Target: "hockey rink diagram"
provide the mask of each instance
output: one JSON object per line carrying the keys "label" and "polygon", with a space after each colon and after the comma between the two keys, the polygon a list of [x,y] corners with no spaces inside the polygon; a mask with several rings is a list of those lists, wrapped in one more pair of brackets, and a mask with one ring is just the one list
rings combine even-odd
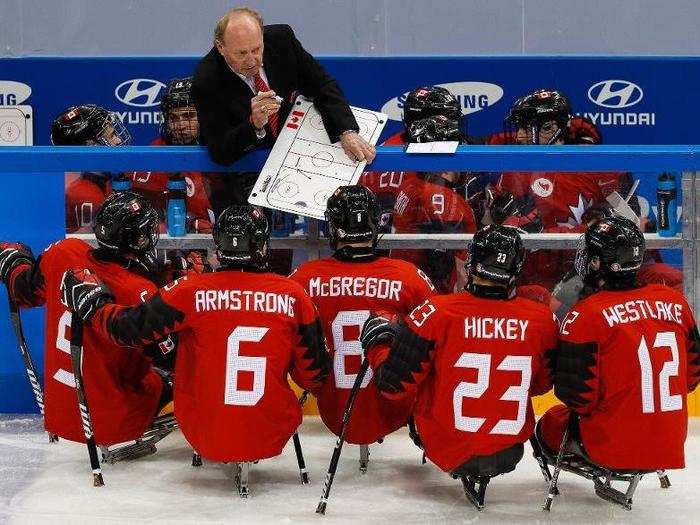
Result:
{"label": "hockey rink diagram", "polygon": [[[331,143],[320,115],[311,102],[299,96],[253,189],[248,202],[253,204],[323,220],[328,197],[340,186],[356,183],[364,169],[366,162],[355,162],[346,155],[339,142]],[[386,115],[359,108],[351,107],[358,124],[360,136],[370,143],[375,144],[387,120]]]}

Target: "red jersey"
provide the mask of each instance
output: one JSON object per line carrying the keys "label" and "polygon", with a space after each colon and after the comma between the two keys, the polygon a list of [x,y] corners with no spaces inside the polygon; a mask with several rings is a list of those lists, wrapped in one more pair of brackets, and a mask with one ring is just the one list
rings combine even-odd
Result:
{"label": "red jersey", "polygon": [[555,394],[578,414],[582,442],[587,453],[595,463],[613,469],[671,469],[684,467],[684,446],[688,420],[686,394],[694,389],[700,380],[700,359],[698,355],[698,336],[692,311],[682,294],[662,285],[647,285],[641,288],[619,291],[600,291],[580,301],[571,309],[562,323],[555,381]]}
{"label": "red jersey", "polygon": [[[463,196],[437,178],[433,182],[417,177],[413,182],[407,185],[399,192],[394,209],[393,224],[395,233],[473,233],[477,230],[476,221],[472,208]],[[427,273],[442,293],[451,293],[460,278],[460,271],[467,256],[466,250],[450,250],[439,253],[433,251],[398,249],[391,252],[391,256],[411,262]]]}
{"label": "red jersey", "polygon": [[[363,173],[357,183],[366,187],[374,193],[378,200],[383,210],[388,213],[392,212],[397,197],[402,188],[416,180],[418,177],[417,172],[411,171],[389,171],[385,172],[369,171]],[[384,141],[382,145],[404,145],[404,130],[391,136]]]}
{"label": "red jersey", "polygon": [[[359,340],[361,328],[370,315],[380,311],[405,316],[416,306],[433,294],[435,290],[428,277],[414,266],[403,261],[379,257],[367,262],[346,262],[333,258],[311,261],[303,264],[291,275],[292,279],[301,284],[316,306],[326,335],[333,364],[332,372],[318,396],[318,405],[321,418],[332,433],[339,434],[344,410],[359,369],[363,352]],[[413,399],[407,398],[398,406],[390,404],[377,390],[372,377],[372,371],[368,370],[357,396],[346,434],[346,441],[356,444],[368,444],[376,441],[404,425],[410,415]]]}
{"label": "red jersey", "polygon": [[[157,289],[150,280],[128,270],[116,262],[98,259],[91,247],[81,240],[67,239],[53,244],[42,254],[34,265],[22,265],[12,273],[9,288],[13,298],[23,307],[46,305],[44,372],[45,412],[45,429],[71,441],[85,442],[78,405],[70,354],[70,339],[71,313],[61,302],[60,286],[64,272],[69,269],[87,267],[109,285],[117,301],[122,304],[137,303]],[[97,333],[89,325],[84,327],[83,373],[86,393],[89,403],[96,442],[100,445],[110,445],[139,438],[148,427],[156,414],[162,387],[161,378],[150,368],[150,361],[139,349],[121,347]]]}
{"label": "red jersey", "polygon": [[574,173],[558,172],[508,172],[502,174],[498,184],[501,190],[505,190],[518,197],[528,194],[532,194],[537,209],[541,217],[545,230],[558,226],[573,228],[582,224],[583,214],[592,206],[605,202],[605,198],[614,191],[619,191],[629,179],[629,174],[618,172],[578,172]]}
{"label": "red jersey", "polygon": [[[179,172],[187,184],[187,211],[188,217],[194,225],[195,232],[206,233],[210,232],[215,219],[213,210],[209,200],[205,176],[200,172]],[[147,172],[133,172],[129,174],[132,181],[132,188],[148,198],[156,209],[162,211],[160,215],[164,217],[167,204],[167,183],[171,173],[146,171]],[[165,141],[159,137],[150,144],[158,147],[166,145]]]}
{"label": "red jersey", "polygon": [[328,357],[319,321],[313,304],[298,284],[285,277],[269,273],[251,273],[230,270],[184,277],[166,286],[152,299],[137,307],[127,308],[111,304],[98,311],[92,322],[101,332],[123,343],[138,344],[174,331],[179,332],[175,388],[175,414],[183,434],[197,452],[210,460],[226,462],[252,461],[277,456],[301,423],[302,411],[295,394],[288,383],[288,373],[304,389],[317,393],[328,370]]}
{"label": "red jersey", "polygon": [[66,225],[67,233],[92,233],[93,218],[110,192],[110,185],[106,174],[74,173],[65,173]]}
{"label": "red jersey", "polygon": [[[445,472],[452,471],[476,455],[483,456],[492,454],[527,440],[533,432],[534,418],[530,397],[548,392],[551,387],[551,371],[545,353],[555,348],[557,340],[557,322],[550,310],[543,305],[518,297],[509,300],[478,297],[469,292],[434,297],[417,307],[404,321],[408,335],[402,340],[413,340],[413,346],[405,351],[420,358],[420,365],[411,366],[410,376],[402,377],[399,392],[383,394],[397,400],[418,390],[414,417],[427,457]],[[381,375],[381,366],[390,366],[392,360],[387,346],[380,346],[379,351],[369,353],[373,368]]]}

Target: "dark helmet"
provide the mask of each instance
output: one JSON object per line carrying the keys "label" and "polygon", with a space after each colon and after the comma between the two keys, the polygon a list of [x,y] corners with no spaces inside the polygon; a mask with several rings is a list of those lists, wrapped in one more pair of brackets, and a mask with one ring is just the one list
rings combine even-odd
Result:
{"label": "dark helmet", "polygon": [[137,255],[152,254],[158,241],[159,235],[159,218],[158,214],[149,201],[141,195],[131,191],[120,191],[109,195],[95,216],[94,232],[99,246],[105,249],[123,254],[132,253]]}
{"label": "dark helmet", "polygon": [[462,115],[461,106],[459,102],[451,92],[444,88],[439,86],[427,86],[417,88],[409,92],[403,106],[403,119],[404,125],[408,128],[414,121],[436,115],[442,115],[452,120],[459,121]]}
{"label": "dark helmet", "polygon": [[364,243],[370,240],[372,244],[371,249],[346,246],[342,248],[351,256],[360,256],[374,253],[380,224],[381,210],[375,195],[368,188],[358,185],[353,186],[341,186],[328,198],[325,217],[328,222],[328,233],[331,249],[338,250],[339,243]]}
{"label": "dark helmet", "polygon": [[217,256],[223,266],[238,267],[249,267],[260,271],[267,269],[268,245],[270,234],[270,229],[268,221],[264,214],[259,208],[248,205],[232,205],[223,210],[216,222],[213,229],[213,237],[217,250]]}
{"label": "dark helmet", "polygon": [[516,101],[505,121],[506,125],[516,129],[523,128],[532,130],[533,144],[539,144],[539,129],[545,122],[556,121],[558,130],[549,142],[554,143],[567,133],[568,124],[571,114],[571,107],[567,97],[561,91],[551,90],[538,90],[523,97]]}
{"label": "dark helmet", "polygon": [[191,124],[191,129],[182,130],[178,132],[171,129],[171,119],[173,110],[180,108],[189,108],[193,111],[195,111],[194,101],[192,95],[192,77],[171,80],[167,86],[160,105],[163,121],[161,124],[161,135],[167,144],[198,144],[199,127],[195,112],[194,120],[197,124]]}
{"label": "dark helmet", "polygon": [[636,275],[642,264],[645,250],[645,239],[639,228],[629,219],[619,216],[608,216],[599,219],[591,224],[579,240],[575,261],[575,267],[578,274],[585,283],[594,289],[598,289],[601,279],[606,288],[624,289],[634,287],[636,283]]}
{"label": "dark helmet", "polygon": [[470,251],[467,267],[470,278],[475,275],[488,280],[504,285],[510,290],[515,286],[516,280],[521,273],[525,257],[525,249],[518,229],[510,226],[496,225],[492,224],[484,227],[475,233],[469,249]]}
{"label": "dark helmet", "polygon": [[407,128],[407,141],[410,143],[416,143],[442,141],[462,141],[463,136],[459,128],[459,122],[456,120],[452,120],[442,115],[433,116],[413,121]]}
{"label": "dark helmet", "polygon": [[54,120],[51,130],[51,143],[58,146],[69,145],[86,145],[91,142],[98,145],[115,146],[127,145],[131,143],[131,136],[116,114],[96,105],[89,104],[71,107]]}

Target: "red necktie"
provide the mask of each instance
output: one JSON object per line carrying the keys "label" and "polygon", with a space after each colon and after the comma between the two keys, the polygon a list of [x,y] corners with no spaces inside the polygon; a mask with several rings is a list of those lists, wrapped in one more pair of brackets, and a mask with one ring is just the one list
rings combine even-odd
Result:
{"label": "red necktie", "polygon": [[[275,113],[268,116],[268,127],[274,139],[278,134],[278,115],[279,114]],[[254,81],[256,89],[260,92],[266,92],[270,90],[268,85],[266,83],[262,78],[258,72],[254,77]]]}

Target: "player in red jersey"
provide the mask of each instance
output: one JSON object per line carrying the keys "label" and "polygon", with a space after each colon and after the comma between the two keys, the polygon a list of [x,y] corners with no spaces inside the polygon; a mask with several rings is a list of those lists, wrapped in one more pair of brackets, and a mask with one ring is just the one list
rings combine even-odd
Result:
{"label": "player in red jersey", "polygon": [[[409,92],[403,105],[403,117],[404,129],[386,139],[382,145],[403,145],[409,143],[408,128],[413,122],[433,116],[440,115],[458,123],[462,116],[461,105],[454,95],[444,88],[439,86],[422,86]],[[417,173],[410,171],[375,172],[371,171],[362,174],[358,183],[370,189],[376,196],[382,209],[382,231],[391,231],[392,216],[395,202],[402,188],[411,183],[417,178]]]}
{"label": "player in red jersey", "polygon": [[201,456],[216,461],[241,463],[277,456],[301,423],[303,413],[287,378],[289,373],[301,388],[317,393],[328,373],[329,359],[319,319],[313,304],[300,285],[285,277],[266,272],[270,229],[264,213],[250,206],[232,206],[223,211],[214,227],[213,234],[221,267],[217,272],[187,276],[160,289],[154,297],[137,306],[125,307],[112,303],[108,288],[103,283],[91,284],[80,280],[81,273],[68,272],[64,281],[64,300],[84,319],[90,319],[96,331],[122,345],[141,345],[167,333],[178,332],[179,341],[176,367],[175,414],[185,437]]}
{"label": "player in red jersey", "polygon": [[524,248],[517,230],[510,227],[489,225],[477,232],[470,247],[469,282],[465,292],[434,297],[424,302],[400,323],[392,323],[381,317],[373,317],[364,325],[361,340],[373,368],[378,389],[390,399],[400,400],[418,392],[414,416],[426,456],[442,470],[462,479],[467,494],[477,507],[483,507],[484,492],[490,477],[512,471],[523,455],[523,443],[530,438],[535,424],[530,396],[546,393],[551,387],[551,370],[547,353],[557,346],[557,322],[548,308],[533,301],[515,296],[515,282],[523,264]]}
{"label": "player in red jersey", "polygon": [[[474,213],[465,196],[468,183],[470,178],[468,174],[457,172],[425,172],[419,174],[414,180],[403,186],[396,199],[393,224],[395,233],[474,233],[477,228]],[[391,251],[391,256],[411,262],[423,270],[432,280],[440,292],[447,293],[463,288],[465,276],[460,272],[466,259],[466,252],[462,250],[413,250],[400,249]],[[409,142],[423,142],[461,140],[462,136],[458,123],[439,115],[412,122],[408,129]]]}
{"label": "player in red jersey", "polygon": [[[195,233],[210,233],[214,219],[214,211],[209,199],[209,180],[217,175],[198,172],[187,172],[171,173],[146,171],[130,173],[134,190],[149,198],[164,219],[167,202],[167,181],[174,176],[184,178],[187,184],[187,231]],[[150,144],[156,146],[173,145],[197,145],[199,137],[199,125],[196,110],[191,94],[192,77],[173,79],[167,86],[161,102],[161,112],[163,120],[161,127],[161,136]],[[165,232],[165,225],[161,228]]]}
{"label": "player in red jersey", "polygon": [[[633,182],[629,173],[615,172],[504,172],[501,176],[486,205],[494,222],[517,226],[531,233],[569,233],[585,231],[587,214],[594,208],[609,205],[606,199],[616,192],[627,198]],[[487,144],[550,145],[575,144],[593,145],[601,143],[602,138],[595,125],[583,117],[574,116],[568,99],[560,90],[538,90],[517,100],[505,121],[509,130],[489,137]],[[573,265],[573,252],[561,250],[539,250],[531,252],[522,278],[522,283],[542,285],[550,291]],[[631,196],[630,205],[637,207],[636,196]],[[509,211],[501,206],[509,202]]]}
{"label": "player in red jersey", "polygon": [[[303,263],[290,277],[305,289],[317,307],[329,345],[333,366],[331,375],[318,395],[319,412],[323,421],[332,432],[338,435],[349,394],[360,366],[362,351],[359,340],[361,327],[372,313],[383,312],[404,316],[434,293],[434,288],[429,279],[423,272],[407,262],[377,256],[376,249],[380,209],[372,192],[363,186],[342,186],[329,198],[326,215],[329,226],[329,239],[333,257]],[[380,395],[368,370],[357,397],[345,438],[350,443],[366,445],[379,440],[404,425],[410,416],[413,400],[408,398],[398,406],[393,406]]]}
{"label": "player in red jersey", "polygon": [[[84,146],[88,145],[121,146],[131,144],[131,138],[127,130],[115,114],[99,106],[87,104],[70,108],[56,118],[52,124],[51,133],[51,143],[57,146],[70,145]],[[88,233],[92,231],[94,216],[100,208],[106,197],[111,191],[110,179],[111,174],[103,172],[65,173],[66,217],[67,233]]]}
{"label": "player in red jersey", "polygon": [[[626,197],[632,182],[629,173],[611,172],[508,172],[502,174],[498,188],[519,198],[529,194],[534,201],[545,231],[556,227],[575,228],[581,225],[584,212],[592,206],[605,202],[607,196],[616,191]],[[508,137],[516,144],[524,145],[593,144],[600,143],[600,135],[594,125],[579,117],[572,119],[572,111],[568,99],[561,91],[538,90],[517,100],[505,121],[515,129]],[[581,123],[572,127],[571,122]],[[498,143],[492,139],[490,143]]]}
{"label": "player in red jersey", "polygon": [[[640,231],[631,221],[620,217],[601,218],[589,227],[583,238],[576,255],[576,268],[587,287],[589,295],[574,305],[562,323],[555,372],[555,394],[567,405],[551,408],[538,422],[537,437],[550,460],[560,448],[565,427],[569,426],[568,441],[565,445],[565,462],[594,469],[631,473],[684,467],[684,447],[688,420],[686,396],[700,383],[700,343],[693,312],[682,294],[661,284],[638,285],[636,276],[643,262],[645,243]],[[599,491],[596,482],[596,492],[603,497],[627,506],[631,505],[631,493],[616,499],[610,491]]]}
{"label": "player in red jersey", "polygon": [[[44,367],[45,427],[47,431],[70,441],[85,442],[78,406],[70,354],[71,313],[61,301],[60,285],[64,272],[73,267],[88,267],[111,287],[115,300],[123,305],[139,302],[155,292],[157,287],[152,280],[152,251],[157,241],[157,214],[143,197],[128,191],[109,196],[96,216],[96,236],[99,247],[95,250],[82,240],[68,239],[51,244],[36,261],[24,244],[0,243],[0,278],[7,285],[10,296],[23,308],[46,306]],[[153,369],[150,361],[138,348],[121,347],[85,326],[83,373],[97,445],[105,446],[137,439],[148,429],[161,407],[171,399],[171,390],[164,375]]]}

